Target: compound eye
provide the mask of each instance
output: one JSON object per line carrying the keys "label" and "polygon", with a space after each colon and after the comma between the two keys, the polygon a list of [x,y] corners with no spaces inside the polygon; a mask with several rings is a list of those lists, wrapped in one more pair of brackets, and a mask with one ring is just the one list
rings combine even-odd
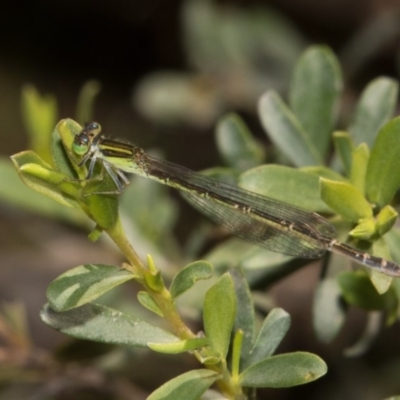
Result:
{"label": "compound eye", "polygon": [[99,123],[95,122],[90,122],[85,125],[85,130],[94,136],[98,135],[101,131],[101,126]]}
{"label": "compound eye", "polygon": [[89,143],[87,138],[82,138],[79,141],[75,140],[72,145],[72,149],[75,154],[80,155],[84,155],[88,152],[89,148]]}
{"label": "compound eye", "polygon": [[72,145],[72,149],[75,154],[80,155],[85,155],[89,150],[92,141],[91,136],[93,136],[90,132],[86,130],[87,124],[84,129],[78,134],[75,137]]}
{"label": "compound eye", "polygon": [[89,142],[90,141],[88,136],[83,136],[79,137],[79,145],[83,146],[87,146]]}

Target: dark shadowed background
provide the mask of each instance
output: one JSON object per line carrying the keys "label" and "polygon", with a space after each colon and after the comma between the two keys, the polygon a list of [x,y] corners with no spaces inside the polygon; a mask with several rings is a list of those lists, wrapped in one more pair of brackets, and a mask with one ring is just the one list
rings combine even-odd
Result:
{"label": "dark shadowed background", "polygon": [[[85,81],[96,79],[101,85],[101,91],[96,100],[93,118],[101,123],[104,131],[111,136],[128,139],[147,149],[158,149],[167,159],[197,170],[221,164],[213,137],[215,123],[225,112],[236,111],[245,119],[252,131],[267,147],[269,142],[257,118],[257,97],[267,90],[275,87],[285,97],[291,69],[300,52],[311,44],[326,44],[334,50],[341,61],[346,84],[341,117],[346,118],[362,88],[373,78],[384,75],[398,79],[400,70],[400,3],[395,0],[344,1],[280,0],[217,1],[213,3],[222,19],[260,10],[283,20],[278,29],[265,27],[270,47],[261,58],[255,50],[252,59],[255,75],[241,73],[241,58],[234,67],[227,56],[203,61],[201,48],[190,36],[188,27],[197,16],[184,0],[59,1],[2,1],[0,13],[0,155],[8,156],[27,148],[28,144],[21,114],[21,94],[24,86],[31,83],[42,94],[53,94],[57,100],[59,118],[74,117],[78,93]],[[400,373],[399,325],[384,331],[366,355],[355,359],[343,357],[343,352],[362,332],[366,316],[360,312],[351,311],[345,330],[334,343],[327,345],[317,342],[311,327],[312,298],[319,271],[314,263],[271,288],[275,303],[289,312],[293,318],[291,331],[279,352],[300,350],[314,352],[326,360],[329,368],[328,375],[315,383],[289,390],[269,390],[259,394],[264,399],[378,399],[400,392],[400,385],[391,387],[389,374]],[[19,209],[4,201],[0,203],[0,300],[7,302],[21,301],[26,307],[29,326],[35,346],[51,350],[65,342],[65,337],[45,326],[37,315],[45,301],[45,290],[50,281],[67,269],[85,262],[119,263],[118,255],[105,246],[89,243],[85,231]],[[161,357],[159,382],[147,382],[144,363],[138,381],[147,391],[176,374],[167,357]],[[197,214],[178,199],[184,218],[177,224],[176,235],[182,240]],[[290,48],[272,48],[281,31],[285,32]],[[166,87],[157,93],[157,78]],[[193,367],[193,361],[183,361]],[[5,358],[2,366],[7,370]],[[166,365],[166,373],[160,371]]]}

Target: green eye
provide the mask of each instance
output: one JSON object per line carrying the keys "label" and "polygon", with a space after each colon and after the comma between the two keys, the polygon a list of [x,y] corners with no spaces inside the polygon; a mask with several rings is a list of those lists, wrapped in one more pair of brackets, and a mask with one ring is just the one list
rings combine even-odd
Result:
{"label": "green eye", "polygon": [[88,144],[77,143],[73,143],[72,145],[72,149],[74,153],[81,156],[85,154],[86,154],[89,149],[89,148]]}
{"label": "green eye", "polygon": [[76,135],[73,143],[71,148],[73,152],[77,155],[82,156],[88,153],[92,144],[93,140],[99,135],[101,131],[101,127],[99,123],[95,122],[88,122],[81,131],[81,132]]}

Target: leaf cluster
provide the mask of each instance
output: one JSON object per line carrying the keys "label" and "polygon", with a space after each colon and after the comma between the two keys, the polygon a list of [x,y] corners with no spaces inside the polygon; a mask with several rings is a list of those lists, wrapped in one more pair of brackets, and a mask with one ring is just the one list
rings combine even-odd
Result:
{"label": "leaf cluster", "polygon": [[[122,226],[121,215],[133,206],[113,193],[113,181],[98,164],[93,178],[88,180],[86,167],[79,164],[80,158],[71,151],[72,140],[82,127],[77,122],[67,119],[59,122],[49,139],[51,159],[40,149],[42,144],[11,158],[24,184],[53,200],[54,211],[47,213],[83,224],[77,212],[82,212],[92,224],[91,240],[96,240],[104,231],[114,241],[127,260],[123,267],[95,264],[82,265],[67,271],[50,284],[47,293],[48,302],[41,315],[44,322],[73,337],[135,347],[146,347],[154,351],[172,354],[191,352],[204,367],[176,377],[153,392],[149,399],[197,399],[215,383],[226,397],[236,399],[251,395],[258,387],[286,387],[311,382],[326,373],[326,365],[317,355],[301,352],[273,355],[289,328],[291,318],[282,309],[273,309],[257,329],[253,301],[249,286],[261,281],[265,286],[291,273],[302,265],[289,257],[254,248],[235,239],[223,243],[204,256],[207,261],[192,262],[175,274],[164,274],[150,255],[145,265],[132,247]],[[275,148],[273,156],[278,163],[263,164],[267,154],[239,116],[231,113],[221,119],[216,128],[217,145],[227,167],[210,169],[205,173],[255,192],[328,216],[338,229],[338,237],[351,241],[354,246],[378,256],[399,261],[400,233],[394,224],[397,217],[396,194],[400,185],[399,142],[400,118],[393,118],[399,84],[392,79],[379,78],[371,82],[363,92],[347,130],[336,131],[339,102],[343,86],[339,63],[330,48],[315,45],[305,52],[296,65],[289,92],[288,105],[275,91],[269,91],[260,98],[258,109],[260,120]],[[315,294],[314,325],[317,336],[324,341],[332,340],[344,324],[347,306],[384,312],[388,324],[397,320],[400,290],[397,280],[373,271],[349,270],[347,260],[333,256],[325,261],[325,268]],[[138,302],[156,316],[163,318],[171,326],[169,331],[146,320],[94,302],[126,281],[137,281],[143,288],[138,294]],[[175,218],[174,203],[167,202],[144,217],[136,208],[139,223],[150,236],[162,238],[167,237]],[[188,291],[197,311],[202,310],[204,332],[193,333],[178,313],[180,301],[186,302]],[[155,198],[151,189],[134,192],[138,204],[146,204]],[[189,250],[195,255],[207,236],[198,233]],[[31,115],[43,112],[36,97]],[[174,241],[166,238],[164,247],[174,248]],[[45,111],[55,106],[50,102]]]}

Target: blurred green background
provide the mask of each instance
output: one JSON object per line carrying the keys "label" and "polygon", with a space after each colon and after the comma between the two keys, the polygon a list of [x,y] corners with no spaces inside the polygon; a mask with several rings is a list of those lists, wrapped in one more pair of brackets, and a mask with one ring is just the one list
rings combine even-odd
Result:
{"label": "blurred green background", "polygon": [[[150,0],[146,2],[121,0],[106,2],[81,0],[77,1],[3,1],[0,18],[0,155],[8,156],[27,148],[28,142],[21,114],[21,93],[26,84],[34,85],[41,94],[53,94],[57,100],[59,118],[75,117],[78,94],[84,83],[95,78],[100,83],[101,91],[96,99],[93,118],[101,123],[105,133],[115,137],[128,139],[146,149],[155,149],[168,159],[196,170],[223,164],[215,150],[214,124],[225,112],[236,111],[243,117],[257,138],[269,149],[269,143],[256,114],[258,96],[269,89],[276,89],[285,95],[294,63],[302,51],[310,44],[321,43],[329,45],[337,54],[342,64],[346,87],[341,116],[345,123],[362,88],[373,78],[384,75],[400,79],[400,6],[398,1],[376,0],[352,2],[341,0],[318,2],[307,0],[256,1],[204,1]],[[383,332],[367,354],[359,358],[344,358],[343,353],[363,331],[366,316],[358,310],[351,311],[347,326],[335,342],[328,345],[318,343],[313,335],[311,320],[313,290],[318,278],[318,269],[311,264],[273,287],[269,293],[276,303],[290,313],[293,319],[292,327],[280,351],[312,351],[324,358],[329,367],[328,375],[315,383],[294,389],[266,391],[259,398],[290,399],[302,396],[309,399],[376,399],[400,392],[400,385],[391,388],[392,374],[400,375],[399,325]],[[20,209],[0,201],[0,300],[7,302],[21,301],[26,308],[32,340],[38,348],[52,349],[66,342],[65,337],[43,325],[38,316],[48,283],[66,269],[85,262],[120,263],[118,255],[106,246],[89,243],[85,232]],[[143,357],[143,368],[133,376],[145,390],[151,390],[183,368],[177,361],[161,356],[159,382],[146,382],[146,367],[153,356]],[[186,238],[199,215],[175,194],[170,193],[179,203],[180,217],[175,231],[180,242]],[[0,392],[0,399],[25,398],[24,389]],[[0,352],[1,371],[6,371],[12,360]],[[136,394],[131,398],[144,398],[143,394]],[[183,365],[193,362],[184,359]]]}

